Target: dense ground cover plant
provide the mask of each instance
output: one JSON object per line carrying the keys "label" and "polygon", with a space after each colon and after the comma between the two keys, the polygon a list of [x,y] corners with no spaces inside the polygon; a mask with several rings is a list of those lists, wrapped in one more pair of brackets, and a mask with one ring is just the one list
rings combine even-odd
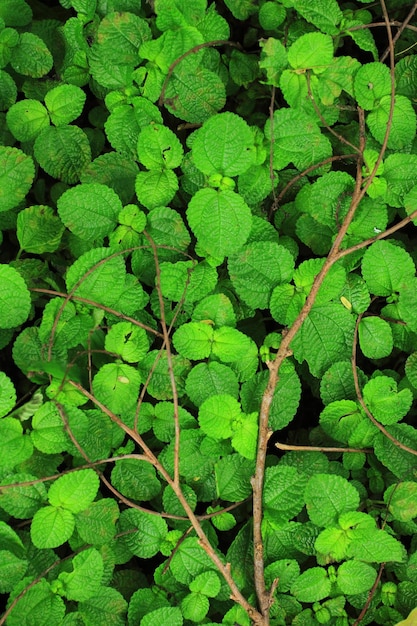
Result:
{"label": "dense ground cover plant", "polygon": [[0,622],[9,626],[209,624],[241,625],[396,624],[417,607],[417,437],[414,402],[417,392],[417,295],[416,258],[417,183],[416,102],[417,86],[416,27],[411,24],[416,6],[402,1],[353,3],[334,0],[225,0],[208,4],[206,0],[60,0],[60,7],[21,0],[2,0],[0,7],[0,489],[0,589],[7,605]]}

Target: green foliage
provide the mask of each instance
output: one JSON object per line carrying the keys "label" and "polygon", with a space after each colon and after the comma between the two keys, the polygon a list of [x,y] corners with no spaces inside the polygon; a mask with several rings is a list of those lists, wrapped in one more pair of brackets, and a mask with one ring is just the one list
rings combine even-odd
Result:
{"label": "green foliage", "polygon": [[[273,626],[411,623],[415,606],[417,505],[415,399],[417,392],[417,284],[414,228],[417,224],[416,88],[417,70],[413,30],[403,2],[388,3],[388,18],[377,2],[332,0],[153,0],[62,0],[58,3],[1,0],[0,15],[0,587],[6,603],[0,623],[9,626],[143,626],[209,624]],[[392,49],[381,25],[387,21],[399,32]]]}

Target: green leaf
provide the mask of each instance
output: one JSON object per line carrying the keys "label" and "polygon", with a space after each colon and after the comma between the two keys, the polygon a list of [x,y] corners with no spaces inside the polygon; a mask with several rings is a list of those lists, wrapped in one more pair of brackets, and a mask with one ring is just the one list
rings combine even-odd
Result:
{"label": "green leaf", "polygon": [[93,379],[93,391],[98,400],[104,404],[112,412],[118,414],[127,414],[134,409],[137,401],[141,381],[141,377],[137,369],[129,365],[121,363],[107,363],[100,368]]}
{"label": "green leaf", "polygon": [[150,170],[155,169],[159,170],[165,168],[170,169],[174,169],[180,166],[183,156],[183,148],[177,136],[168,127],[154,123],[142,129],[139,135],[137,146],[139,161]]}
{"label": "green leaf", "polygon": [[58,212],[60,217],[69,230],[82,239],[91,242],[106,236],[113,230],[117,223],[119,214],[122,209],[122,205],[119,198],[115,192],[107,186],[97,183],[78,185],[69,189],[62,194],[58,200]]}
{"label": "green leaf", "polygon": [[[394,150],[400,150],[411,145],[416,134],[417,124],[417,117],[410,100],[404,96],[396,95],[394,108],[387,147]],[[378,142],[382,144],[387,128],[391,103],[391,96],[383,96],[380,101],[379,106],[371,111],[368,115],[366,121],[372,135]]]}
{"label": "green leaf", "polygon": [[384,171],[383,176],[387,182],[387,187],[386,200],[392,207],[404,207],[404,198],[409,191],[414,187],[417,173],[417,155],[411,154],[391,154],[384,160]]}
{"label": "green leaf", "polygon": [[135,188],[136,194],[139,201],[145,207],[150,210],[160,206],[166,205],[170,203],[178,189],[178,180],[176,175],[172,170],[164,169],[163,171],[155,170],[139,172],[136,177]]}
{"label": "green leaf", "polygon": [[388,296],[406,286],[415,274],[415,265],[410,255],[403,249],[387,241],[377,241],[367,249],[362,260],[362,274],[371,293],[382,296]]}
{"label": "green leaf", "polygon": [[335,230],[343,219],[346,213],[350,203],[350,196],[354,188],[354,179],[348,173],[339,171],[332,171],[323,175],[311,185],[305,185],[296,196],[296,207],[301,211],[309,214],[318,222]]}
{"label": "green leaf", "polygon": [[393,348],[393,338],[390,325],[383,319],[376,317],[366,317],[361,319],[359,326],[359,341],[360,347],[363,353],[367,358],[378,359],[389,356]]}
{"label": "green leaf", "polygon": [[187,377],[186,384],[186,388],[187,394],[192,402],[198,407],[202,405],[204,401],[213,396],[226,394],[237,399],[239,390],[238,385],[238,381],[236,375],[230,367],[214,361],[207,363],[199,363],[191,370]]}
{"label": "green leaf", "polygon": [[51,207],[43,205],[38,205],[26,208],[19,212],[17,219],[17,237],[22,250],[35,254],[42,254],[46,252],[53,252],[58,249],[65,228],[61,221],[55,214]]}
{"label": "green leaf", "polygon": [[362,391],[364,400],[377,421],[385,425],[393,424],[399,421],[408,413],[413,401],[413,395],[410,389],[405,388],[397,393],[397,383],[393,378],[386,376],[377,376],[367,382]]}
{"label": "green leaf", "polygon": [[362,561],[371,563],[396,562],[401,562],[404,560],[405,550],[403,544],[385,531],[377,529],[366,529],[356,528],[351,531],[351,536],[352,540],[347,549],[347,556]]}
{"label": "green leaf", "polygon": [[42,103],[36,100],[28,99],[24,99],[12,105],[7,112],[6,116],[7,126],[14,136],[19,141],[30,141],[36,138],[42,130],[50,125],[48,112]]}
{"label": "green leaf", "polygon": [[96,497],[99,486],[99,479],[96,473],[91,469],[78,470],[78,471],[63,475],[54,482],[49,489],[48,494],[48,500],[53,507],[57,507],[71,511],[73,513],[79,513],[88,507]]}
{"label": "green leaf", "polygon": [[[154,408],[153,420],[149,425],[149,429],[151,425],[155,435],[160,441],[169,442],[175,438],[175,420],[174,422],[175,409],[173,403],[169,402],[160,402]],[[182,407],[178,407],[178,418],[181,429],[191,429],[196,427],[195,417]],[[143,409],[143,404],[139,419],[139,426],[141,429],[145,429],[146,420],[144,422]]]}
{"label": "green leaf", "polygon": [[208,176],[219,173],[225,176],[235,176],[244,172],[253,164],[254,150],[254,136],[247,123],[239,116],[230,112],[227,112],[212,116],[202,127],[197,133],[192,148],[192,157],[196,167]]}
{"label": "green leaf", "polygon": [[[364,28],[363,26],[368,23],[371,18],[367,19],[365,18],[364,22],[359,19],[343,19],[343,32],[349,35],[360,49],[371,53],[374,61],[378,61],[378,51],[373,34],[369,28]],[[359,27],[359,31],[356,27]]]}
{"label": "green leaf", "polygon": [[244,21],[251,15],[257,11],[257,7],[253,0],[225,0],[226,5],[236,19]]}
{"label": "green leaf", "polygon": [[[95,159],[85,167],[80,177],[80,183],[100,183],[109,187],[116,192],[123,204],[127,204],[119,215],[119,223],[123,219],[123,215],[136,210],[136,214],[143,217],[141,219],[145,221],[145,214],[141,213],[136,205],[128,204],[134,196],[135,188],[135,181],[138,170],[136,162],[117,152],[106,152]],[[145,222],[142,227],[133,223],[135,233],[144,229]]]}
{"label": "green leaf", "polygon": [[[210,121],[215,114],[225,106],[226,100],[226,91],[224,83],[218,74],[202,66],[195,67],[195,61],[189,56],[181,61],[175,68],[169,80],[165,96],[165,105],[169,112],[183,120],[192,124],[198,124]],[[178,31],[171,32],[176,38]],[[171,41],[171,49],[175,42]],[[188,45],[187,50],[194,46]]]}
{"label": "green leaf", "polygon": [[267,308],[272,290],[276,285],[291,281],[294,265],[294,258],[288,250],[274,242],[252,242],[241,248],[239,252],[228,259],[228,269],[230,278],[235,289],[241,298],[252,308]]}
{"label": "green leaf", "polygon": [[312,567],[301,574],[291,586],[291,593],[301,602],[316,602],[326,597],[330,594],[331,582],[325,569],[321,567]]}
{"label": "green leaf", "polygon": [[58,127],[50,126],[46,128],[37,136],[34,146],[34,155],[39,164],[45,172],[51,176],[69,184],[75,183],[79,180],[81,173],[84,168],[91,160],[91,150],[87,135],[81,128],[71,125],[63,125]]}
{"label": "green leaf", "polygon": [[17,95],[17,88],[15,83],[11,76],[5,71],[0,70],[0,111],[6,111],[12,107],[16,101]]}
{"label": "green leaf", "polygon": [[384,493],[384,501],[387,505],[390,513],[394,519],[404,522],[408,522],[417,516],[417,501],[416,497],[417,491],[417,482],[405,481],[398,484],[390,485]]}
{"label": "green leaf", "polygon": [[[320,414],[320,424],[324,431],[335,440],[340,442],[347,443],[358,427],[365,419],[360,409],[355,401],[351,400],[337,400],[329,403]],[[353,397],[356,397],[356,393]]]}
{"label": "green leaf", "polygon": [[126,497],[144,501],[150,500],[157,496],[161,490],[161,484],[158,479],[154,468],[149,462],[138,459],[123,459],[116,462],[111,474],[113,486],[117,489]]}
{"label": "green leaf", "polygon": [[224,293],[217,293],[205,297],[197,304],[192,314],[192,322],[198,322],[202,321],[209,322],[218,327],[225,326],[229,326],[234,327],[236,324],[236,315],[232,304],[229,298]]}
{"label": "green leaf", "polygon": [[354,84],[355,96],[359,105],[366,110],[371,110],[377,107],[382,97],[391,95],[391,84],[390,71],[388,67],[382,63],[378,62],[373,62],[361,66],[355,75]]}
{"label": "green leaf", "polygon": [[23,200],[31,187],[35,173],[35,168],[33,159],[18,148],[6,146],[0,146],[0,212],[7,211],[17,206],[21,200]]}
{"label": "green leaf", "polygon": [[363,593],[369,591],[372,587],[375,581],[377,573],[374,568],[362,562],[354,560],[344,562],[340,565],[337,571],[337,584],[341,591],[345,594],[351,595]]}
{"label": "green leaf", "polygon": [[60,126],[69,124],[81,115],[86,99],[86,94],[81,88],[74,85],[63,84],[51,89],[45,96],[45,103],[49,113],[52,123],[56,126]]}
{"label": "green leaf", "polygon": [[357,509],[359,502],[359,494],[356,488],[344,478],[342,476],[327,474],[318,474],[311,477],[306,487],[304,496],[309,517],[314,524],[322,527],[329,526],[336,523],[340,514]]}
{"label": "green leaf", "polygon": [[191,261],[179,261],[175,263],[160,263],[160,283],[162,295],[170,300],[177,302],[192,303],[200,300],[214,289],[218,278],[216,269],[205,262],[196,264]]}
{"label": "green leaf", "polygon": [[183,626],[183,619],[181,611],[179,607],[162,607],[152,611],[143,617],[140,623],[143,626],[157,626],[162,623],[170,624],[170,626]]}
{"label": "green leaf", "polygon": [[162,31],[190,25],[196,25],[204,16],[207,4],[205,0],[197,0],[191,7],[182,0],[175,0],[172,2],[169,0],[155,0],[156,25],[160,31]]}
{"label": "green leaf", "polygon": [[[121,105],[116,108],[109,116],[105,122],[104,127],[107,138],[114,150],[116,150],[124,156],[128,157],[134,161],[137,157],[137,141],[140,130],[139,122],[137,118],[136,109],[129,105]],[[156,120],[162,124],[162,119]]]}
{"label": "green leaf", "polygon": [[61,416],[55,404],[51,402],[46,402],[36,411],[32,419],[32,429],[30,433],[30,437],[35,447],[42,452],[49,454],[59,453],[67,449],[68,443],[68,436],[64,429],[64,424]]}
{"label": "green leaf", "polygon": [[58,547],[66,542],[71,536],[74,530],[75,525],[74,516],[70,510],[54,507],[56,506],[47,506],[38,510],[33,517],[30,531],[32,542],[36,547],[41,549]]}
{"label": "green leaf", "polygon": [[308,480],[307,474],[299,473],[294,466],[279,466],[267,468],[265,474],[265,480],[263,500],[264,500],[264,517],[277,526],[281,525],[296,516],[302,509],[304,505],[303,493]]}
{"label": "green leaf", "polygon": [[296,0],[291,3],[299,14],[307,21],[311,23],[321,31],[330,35],[337,35],[339,31],[337,27],[343,16],[343,14],[336,0],[317,0],[313,3],[309,2],[309,0]]}
{"label": "green leaf", "polygon": [[253,165],[251,167],[238,177],[238,192],[249,205],[256,205],[271,194],[273,186],[275,187],[278,182],[278,177],[275,173],[274,180],[274,185],[272,184],[270,171],[263,165]]}
{"label": "green leaf", "polygon": [[207,435],[220,439],[224,439],[232,436],[233,430],[233,423],[241,417],[241,408],[239,402],[233,397],[227,394],[209,396],[200,406],[198,416],[200,427]]}
{"label": "green leaf", "polygon": [[210,604],[208,599],[205,595],[198,593],[190,593],[182,599],[180,607],[183,617],[194,622],[201,622],[201,620],[205,618],[209,610]]}
{"label": "green leaf", "polygon": [[341,305],[333,303],[322,305],[314,306],[291,345],[296,359],[300,362],[306,360],[313,376],[320,377],[330,366],[336,360],[340,360],[344,358],[350,358],[355,321],[353,316]]}
{"label": "green leaf", "polygon": [[16,26],[16,27],[28,25],[31,21],[33,16],[32,11],[30,7],[25,0],[5,0],[0,7],[0,18],[5,21],[6,26]]}
{"label": "green leaf", "polygon": [[0,417],[3,417],[9,413],[13,408],[16,402],[16,393],[15,388],[11,380],[4,372],[0,372]]}
{"label": "green leaf", "polygon": [[26,592],[19,600],[7,619],[9,626],[29,626],[34,623],[42,624],[46,622],[50,626],[59,626],[63,623],[66,607],[63,599],[53,593],[50,584],[44,579],[42,579],[26,591]]}
{"label": "green leaf", "polygon": [[123,596],[115,588],[101,586],[95,595],[85,601],[78,603],[78,610],[83,620],[84,624],[99,624],[102,626],[124,626],[126,622],[125,620],[127,607],[127,603]]}
{"label": "green leaf", "polygon": [[[31,518],[46,500],[46,489],[43,483],[36,483],[32,485],[11,487],[1,490],[0,499],[0,507],[10,515],[18,519],[27,519]],[[13,480],[15,483],[36,481],[36,477],[31,474],[23,473],[13,473]],[[9,482],[7,478],[2,481],[3,486]]]}
{"label": "green leaf", "polygon": [[303,34],[291,45],[288,51],[288,61],[292,68],[299,70],[312,69],[315,74],[321,74],[331,62],[333,57],[333,41],[331,36],[316,32]]}
{"label": "green leaf", "polygon": [[268,141],[270,141],[272,132],[274,142],[273,165],[274,169],[280,171],[292,162],[298,170],[302,170],[331,156],[332,149],[329,141],[320,131],[319,127],[310,116],[299,110],[288,108],[280,108],[274,112],[273,129],[269,120],[265,126],[265,134]]}
{"label": "green leaf", "polygon": [[232,454],[221,458],[215,465],[215,472],[216,488],[218,497],[224,500],[235,502],[247,498],[251,493],[252,489],[250,480],[254,471],[254,465],[253,461],[244,458],[240,455],[236,454]]}
{"label": "green leaf", "polygon": [[165,400],[173,398],[172,382],[170,376],[170,372],[173,371],[176,383],[176,392],[180,398],[185,392],[185,379],[191,367],[190,362],[181,356],[173,355],[169,362],[166,351],[152,350],[148,354],[139,364],[139,369],[145,380],[151,373],[151,378],[147,386],[147,392],[153,397],[159,400]]}
{"label": "green leaf", "polygon": [[246,87],[258,78],[259,73],[258,60],[248,54],[245,54],[239,50],[233,49],[229,61],[229,71],[230,77],[234,83]]}
{"label": "green leaf", "polygon": [[123,292],[126,275],[125,265],[121,255],[111,256],[111,251],[107,248],[94,248],[89,250],[76,260],[67,271],[66,276],[66,285],[69,292],[73,291],[76,296],[82,297],[92,302],[97,302],[102,303],[107,306],[112,306],[116,304]]}
{"label": "green leaf", "polygon": [[6,329],[16,327],[24,323],[29,316],[31,305],[30,294],[25,282],[19,273],[13,267],[6,265],[0,265],[0,282],[1,286],[0,295],[0,328]]}
{"label": "green leaf", "polygon": [[79,601],[84,601],[96,595],[100,587],[104,571],[104,566],[103,559],[99,552],[93,548],[89,548],[75,556],[72,560],[73,572],[61,572],[57,579],[62,585],[62,592],[68,600]]}
{"label": "green leaf", "polygon": [[219,577],[217,573],[213,571],[206,571],[196,576],[194,580],[190,583],[189,587],[191,591],[195,593],[199,593],[203,594],[208,597],[216,597],[220,590],[221,586],[221,582]]}
{"label": "green leaf", "polygon": [[251,338],[236,329],[224,326],[214,330],[212,348],[212,354],[224,363],[228,363],[243,362],[245,358],[251,359],[254,353],[257,360],[257,350],[256,345]]}
{"label": "green leaf", "polygon": [[267,78],[266,83],[274,85],[278,87],[282,72],[288,65],[286,48],[283,45],[280,40],[270,37],[264,40],[260,40],[261,54],[259,65],[260,68],[265,70]]}
{"label": "green leaf", "polygon": [[149,340],[145,330],[137,326],[130,322],[119,322],[110,327],[105,339],[105,349],[119,355],[122,359],[128,363],[137,363],[141,358],[145,356],[149,348]]}
{"label": "green leaf", "polygon": [[213,327],[203,322],[190,322],[181,326],[173,335],[173,344],[178,353],[189,359],[196,360],[207,358],[211,353],[214,335]]}
{"label": "green leaf", "polygon": [[[278,383],[275,388],[270,410],[269,421],[269,427],[274,431],[283,429],[290,423],[296,413],[300,401],[301,393],[301,383],[293,364],[287,360],[281,365]],[[245,412],[259,411],[263,394],[264,394],[267,384],[268,376],[266,372],[262,372],[257,374],[242,385],[241,393],[242,407]]]}
{"label": "green leaf", "polygon": [[417,387],[417,352],[413,352],[407,359],[405,365],[405,372],[408,380],[409,380],[413,387]]}
{"label": "green leaf", "polygon": [[188,585],[200,574],[205,571],[213,569],[213,564],[210,558],[199,544],[197,537],[188,537],[179,545],[170,562],[170,568],[175,578],[183,584]]}
{"label": "green leaf", "polygon": [[52,69],[53,63],[53,58],[51,53],[43,40],[35,34],[28,32],[23,32],[20,36],[19,44],[13,48],[12,55],[10,62],[12,67],[17,73],[34,78],[38,78],[42,77]]}
{"label": "green leaf", "polygon": [[[374,442],[374,451],[378,460],[392,472],[395,476],[401,480],[407,475],[414,470],[415,464],[415,459],[414,455],[399,447],[395,442],[390,440],[385,434],[379,433]],[[417,434],[415,429],[411,426],[407,424],[395,424],[387,427],[387,431],[397,440],[408,447],[415,450],[417,446]]]}
{"label": "green leaf", "polygon": [[346,556],[347,550],[350,540],[345,531],[341,528],[331,527],[332,528],[327,528],[321,531],[316,540],[314,546],[318,553],[326,559],[326,562],[339,561],[343,560]]}
{"label": "green leaf", "polygon": [[100,23],[97,34],[97,40],[100,53],[104,63],[112,65],[114,64],[133,65],[138,61],[138,55],[141,44],[151,38],[151,32],[148,23],[143,19],[139,17],[132,12],[117,10],[113,13],[110,9]]}
{"label": "green leaf", "polygon": [[232,447],[244,457],[248,459],[254,460],[256,456],[258,433],[258,413],[255,412],[247,415],[243,414],[232,423],[232,428],[233,432],[231,441]]}
{"label": "green leaf", "polygon": [[[77,312],[76,308],[72,302],[66,302],[61,298],[54,298],[46,304],[43,312],[42,319],[39,329],[39,339],[43,342],[53,341],[54,345],[62,350],[64,350],[78,345],[87,339],[93,325],[93,320],[87,315],[81,312]],[[56,375],[63,375],[63,369],[50,372]]]}
{"label": "green leaf", "polygon": [[265,571],[265,580],[267,585],[271,585],[276,578],[278,581],[278,585],[277,589],[280,593],[284,593],[288,591],[293,583],[298,577],[300,573],[300,568],[298,562],[293,559],[281,559],[283,560],[278,560],[266,566]]}
{"label": "green leaf", "polygon": [[93,502],[89,507],[77,514],[75,519],[77,532],[84,542],[97,546],[109,543],[116,533],[116,522],[119,516],[119,508],[116,501],[110,498],[104,498],[96,502]]}
{"label": "green leaf", "polygon": [[162,517],[134,509],[128,509],[121,513],[119,524],[122,532],[126,531],[125,540],[130,550],[139,558],[151,558],[157,553],[168,532],[167,524]]}
{"label": "green leaf", "polygon": [[209,188],[198,190],[189,203],[187,211],[187,218],[191,229],[197,238],[199,245],[210,255],[214,257],[220,257],[228,256],[236,252],[246,241],[249,235],[252,221],[250,209],[241,196],[230,190],[217,191]]}
{"label": "green leaf", "polygon": [[12,590],[19,582],[23,578],[28,566],[28,561],[19,558],[9,551],[4,550],[0,550],[0,591],[2,594],[11,592]]}

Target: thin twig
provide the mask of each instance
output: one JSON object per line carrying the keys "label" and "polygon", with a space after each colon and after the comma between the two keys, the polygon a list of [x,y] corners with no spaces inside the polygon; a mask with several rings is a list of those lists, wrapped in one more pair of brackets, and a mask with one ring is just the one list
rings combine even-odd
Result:
{"label": "thin twig", "polygon": [[[392,40],[392,46],[394,46],[409,23],[413,17],[417,9],[417,3],[416,1],[413,7],[412,7],[404,21],[401,24],[397,32]],[[380,62],[383,63],[388,55],[389,55],[392,48],[389,41],[389,44],[384,52],[380,58]],[[390,22],[384,21],[388,29]]]}

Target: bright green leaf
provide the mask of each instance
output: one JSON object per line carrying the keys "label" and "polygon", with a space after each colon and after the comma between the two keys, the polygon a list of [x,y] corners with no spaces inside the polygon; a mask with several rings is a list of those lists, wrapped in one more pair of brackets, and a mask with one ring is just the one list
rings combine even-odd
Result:
{"label": "bright green leaf", "polygon": [[296,580],[291,587],[291,593],[301,602],[316,602],[326,597],[330,594],[331,584],[330,580],[325,569],[321,567],[312,567],[302,573]]}
{"label": "bright green leaf", "polygon": [[103,559],[99,552],[93,548],[89,548],[75,556],[72,561],[73,572],[61,572],[58,579],[63,585],[63,593],[68,600],[80,601],[84,601],[96,595],[100,587],[104,571],[104,566]]}
{"label": "bright green leaf", "polygon": [[64,225],[56,215],[51,207],[43,205],[39,205],[26,208],[19,212],[17,220],[17,235],[21,249],[34,254],[42,254],[46,252],[54,252],[59,247],[63,233],[65,229]]}
{"label": "bright green leaf", "polygon": [[393,338],[390,325],[383,319],[376,317],[363,317],[359,324],[359,341],[360,347],[363,353],[367,358],[378,359],[389,356],[393,348]]}
{"label": "bright green leaf", "polygon": [[7,265],[0,265],[0,328],[11,328],[16,327],[25,322],[29,315],[31,305],[30,294],[25,282],[21,276],[14,268]]}
{"label": "bright green leaf", "polygon": [[30,141],[34,139],[38,136],[42,129],[48,127],[50,123],[48,113],[43,104],[36,100],[28,99],[24,99],[12,105],[9,109],[6,115],[7,124],[9,129],[18,141]]}
{"label": "bright green leaf", "polygon": [[74,530],[75,524],[74,517],[71,511],[53,506],[47,506],[38,510],[33,517],[30,530],[32,542],[36,547],[41,549],[58,547],[66,542],[71,536]]}
{"label": "bright green leaf", "polygon": [[18,205],[20,201],[24,199],[32,184],[35,173],[34,163],[32,157],[26,154],[18,148],[6,146],[0,146],[0,212],[7,211]]}
{"label": "bright green leaf", "polygon": [[247,240],[251,227],[251,211],[241,196],[230,190],[218,191],[208,188],[198,190],[189,203],[187,211],[187,218],[191,229],[197,238],[198,242],[211,256],[218,257],[228,256],[236,252]]}
{"label": "bright green leaf", "polygon": [[312,522],[318,526],[324,527],[334,524],[337,520],[339,515],[348,511],[352,511],[356,510],[359,504],[359,494],[356,488],[341,476],[328,474],[318,474],[311,477],[307,485],[305,492],[305,500],[308,514]]}
{"label": "bright green leaf", "polygon": [[290,47],[288,51],[288,61],[292,68],[299,70],[312,69],[314,73],[319,74],[324,71],[331,62],[333,57],[333,41],[331,37],[321,33],[315,32],[313,33],[307,33],[299,37]]}
{"label": "bright green leaf", "polygon": [[267,519],[278,526],[290,520],[298,514],[302,509],[304,505],[303,493],[309,477],[306,474],[298,472],[295,467],[279,465],[275,467],[267,468],[265,475],[264,496],[265,515]]}
{"label": "bright green leaf", "polygon": [[74,85],[70,85],[64,84],[49,90],[45,97],[45,103],[52,121],[55,126],[59,126],[69,124],[81,115],[86,98],[86,94],[81,88]]}
{"label": "bright green leaf", "polygon": [[48,500],[53,507],[59,507],[70,511],[73,513],[79,513],[88,507],[96,497],[99,485],[99,479],[96,473],[91,469],[78,470],[78,471],[63,475],[56,480],[51,486],[48,492]]}

